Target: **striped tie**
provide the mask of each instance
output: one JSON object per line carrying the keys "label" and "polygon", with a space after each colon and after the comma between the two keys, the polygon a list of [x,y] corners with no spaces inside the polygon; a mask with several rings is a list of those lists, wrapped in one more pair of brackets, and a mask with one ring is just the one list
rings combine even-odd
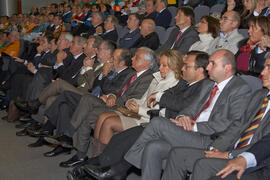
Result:
{"label": "striped tie", "polygon": [[266,110],[268,104],[269,98],[269,96],[268,96],[266,97],[265,97],[263,102],[258,113],[256,115],[252,121],[249,127],[244,132],[241,137],[241,138],[238,143],[236,149],[244,147],[249,144],[250,139],[251,139],[256,131]]}

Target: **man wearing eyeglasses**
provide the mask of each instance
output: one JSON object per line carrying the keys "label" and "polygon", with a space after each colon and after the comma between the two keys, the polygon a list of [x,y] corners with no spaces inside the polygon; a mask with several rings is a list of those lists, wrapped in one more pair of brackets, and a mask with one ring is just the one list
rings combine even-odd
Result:
{"label": "man wearing eyeglasses", "polygon": [[219,49],[225,49],[229,50],[235,54],[238,50],[238,42],[242,40],[244,37],[238,32],[238,28],[240,24],[241,19],[239,13],[235,11],[226,11],[228,12],[224,13],[220,21],[220,35],[214,39],[214,41],[210,44],[210,48],[209,49],[208,54],[212,54],[214,52]]}

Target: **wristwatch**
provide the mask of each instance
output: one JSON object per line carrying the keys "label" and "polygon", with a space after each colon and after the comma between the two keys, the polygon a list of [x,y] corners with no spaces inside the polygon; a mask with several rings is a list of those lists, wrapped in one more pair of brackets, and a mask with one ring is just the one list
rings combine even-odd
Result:
{"label": "wristwatch", "polygon": [[232,152],[229,152],[228,157],[228,159],[233,159],[234,157],[232,154]]}

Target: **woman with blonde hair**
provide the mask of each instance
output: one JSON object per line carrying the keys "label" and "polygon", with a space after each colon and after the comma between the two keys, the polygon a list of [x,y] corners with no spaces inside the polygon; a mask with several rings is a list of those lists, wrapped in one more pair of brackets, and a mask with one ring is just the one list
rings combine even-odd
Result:
{"label": "woman with blonde hair", "polygon": [[125,105],[125,109],[132,114],[132,117],[128,117],[127,114],[117,111],[110,112],[101,114],[98,119],[95,128],[94,136],[95,140],[93,146],[95,153],[96,151],[95,155],[101,151],[101,148],[97,148],[103,145],[108,143],[115,132],[120,132],[133,127],[149,122],[150,117],[147,113],[148,110],[155,109],[159,108],[158,104],[152,104],[150,108],[147,105],[147,97],[154,93],[162,92],[176,85],[181,77],[181,70],[184,64],[183,61],[183,57],[178,51],[174,50],[165,50],[159,54],[159,69],[160,71],[153,74],[154,78],[151,83],[148,89],[142,97],[141,99],[131,99],[127,101]]}

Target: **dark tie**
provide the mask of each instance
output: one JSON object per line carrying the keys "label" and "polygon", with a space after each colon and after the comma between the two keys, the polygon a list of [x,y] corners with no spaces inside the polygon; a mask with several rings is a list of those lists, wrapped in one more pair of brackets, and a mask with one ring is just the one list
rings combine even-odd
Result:
{"label": "dark tie", "polygon": [[208,108],[212,102],[213,99],[216,94],[216,93],[218,90],[218,89],[217,85],[215,85],[208,100],[203,107],[203,109],[201,111],[193,120],[196,121],[202,112]]}
{"label": "dark tie", "polygon": [[175,41],[176,43],[178,41],[182,33],[182,31],[180,31]]}
{"label": "dark tie", "polygon": [[266,96],[268,97],[265,97],[263,102],[258,112],[255,116],[254,118],[247,129],[245,130],[240,139],[238,143],[236,148],[241,148],[247,145],[249,145],[248,144],[250,140],[253,136],[256,131],[256,130],[261,122],[263,116],[266,110],[270,96]]}
{"label": "dark tie", "polygon": [[137,74],[138,73],[134,74],[128,83],[119,91],[118,96],[119,97],[123,95],[128,88],[137,78]]}

